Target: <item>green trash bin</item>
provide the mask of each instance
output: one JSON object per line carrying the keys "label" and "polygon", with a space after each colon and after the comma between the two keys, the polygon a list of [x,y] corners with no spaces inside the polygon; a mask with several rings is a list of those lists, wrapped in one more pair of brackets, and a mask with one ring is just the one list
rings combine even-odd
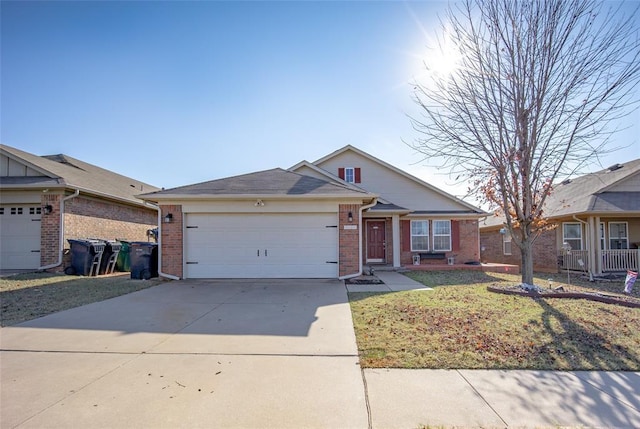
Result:
{"label": "green trash bin", "polygon": [[116,270],[123,272],[129,272],[131,267],[130,253],[131,243],[123,240],[118,240],[121,245],[119,253],[117,258],[116,265]]}

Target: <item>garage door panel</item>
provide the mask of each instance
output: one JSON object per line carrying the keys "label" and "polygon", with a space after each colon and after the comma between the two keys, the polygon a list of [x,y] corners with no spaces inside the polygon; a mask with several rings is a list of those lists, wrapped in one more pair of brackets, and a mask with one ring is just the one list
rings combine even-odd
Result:
{"label": "garage door panel", "polygon": [[40,267],[41,227],[41,208],[37,205],[4,205],[0,206],[0,269],[34,269]]}
{"label": "garage door panel", "polygon": [[331,278],[337,277],[337,228],[333,227],[337,222],[337,214],[322,213],[318,214],[232,214],[228,215],[216,214],[187,214],[187,227],[185,237],[185,245],[186,277],[195,278]]}

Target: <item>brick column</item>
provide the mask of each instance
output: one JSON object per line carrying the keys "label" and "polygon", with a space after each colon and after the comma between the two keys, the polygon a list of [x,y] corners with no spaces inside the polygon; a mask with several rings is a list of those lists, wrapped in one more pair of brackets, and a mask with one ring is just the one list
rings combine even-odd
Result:
{"label": "brick column", "polygon": [[[160,228],[162,249],[161,254],[162,259],[161,264],[161,272],[183,278],[183,214],[181,205],[161,205],[161,221]],[[164,218],[168,213],[172,214],[172,222],[168,223],[164,223]]]}
{"label": "brick column", "polygon": [[[41,233],[40,262],[41,266],[51,265],[57,262],[60,256],[60,238],[61,222],[64,221],[60,216],[60,205],[61,195],[45,193],[41,197],[42,214],[41,217]],[[46,215],[44,207],[50,204],[52,211]],[[53,271],[62,271],[64,267],[61,265],[51,270]]]}
{"label": "brick column", "polygon": [[[359,272],[359,257],[360,243],[359,244],[360,231],[359,214],[360,204],[341,204],[339,207],[339,220],[338,224],[339,232],[339,276],[354,274]],[[348,222],[348,215],[350,211],[352,214],[353,222]]]}

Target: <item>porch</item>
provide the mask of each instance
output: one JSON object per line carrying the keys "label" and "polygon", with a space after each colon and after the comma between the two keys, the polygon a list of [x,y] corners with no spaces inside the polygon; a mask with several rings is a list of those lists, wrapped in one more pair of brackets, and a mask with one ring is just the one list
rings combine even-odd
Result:
{"label": "porch", "polygon": [[521,271],[518,265],[494,263],[484,263],[475,265],[467,264],[428,264],[418,265],[406,264],[399,268],[388,265],[369,265],[366,267],[375,271],[453,271],[457,270],[490,272],[518,274]]}
{"label": "porch", "polygon": [[[612,249],[608,250],[600,250],[600,272],[624,272],[628,270],[638,271],[640,267],[640,249]],[[572,250],[568,252],[559,250],[558,255],[559,267],[564,270],[568,269],[576,271],[588,271],[592,268],[589,265],[589,252],[586,250]]]}

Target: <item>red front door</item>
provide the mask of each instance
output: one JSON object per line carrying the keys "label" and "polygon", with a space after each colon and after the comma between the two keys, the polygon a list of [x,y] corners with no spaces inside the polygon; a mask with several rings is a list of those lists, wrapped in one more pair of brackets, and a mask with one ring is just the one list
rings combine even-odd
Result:
{"label": "red front door", "polygon": [[367,262],[385,262],[385,221],[366,221],[367,229]]}

